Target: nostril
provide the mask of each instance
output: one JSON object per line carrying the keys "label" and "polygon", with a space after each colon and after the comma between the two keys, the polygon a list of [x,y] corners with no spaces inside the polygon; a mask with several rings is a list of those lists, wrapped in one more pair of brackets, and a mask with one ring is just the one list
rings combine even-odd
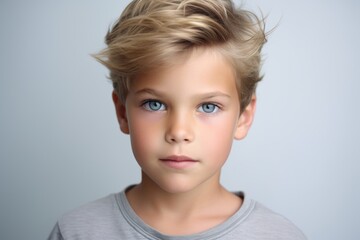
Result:
{"label": "nostril", "polygon": [[165,139],[168,143],[175,144],[183,142],[184,143],[188,143],[192,142],[194,137],[193,134],[194,134],[191,127],[187,124],[183,124],[182,121],[171,121],[169,124],[168,129],[166,129],[165,135]]}
{"label": "nostril", "polygon": [[187,142],[191,142],[191,139],[189,138],[181,138],[171,137],[173,138],[168,138],[168,142],[174,143]]}

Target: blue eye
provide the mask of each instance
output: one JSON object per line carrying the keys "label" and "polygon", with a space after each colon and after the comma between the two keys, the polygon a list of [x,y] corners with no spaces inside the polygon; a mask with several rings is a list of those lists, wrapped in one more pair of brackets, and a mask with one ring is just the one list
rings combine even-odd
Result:
{"label": "blue eye", "polygon": [[205,103],[201,105],[198,109],[200,112],[207,113],[213,113],[218,111],[219,109],[220,108],[216,105],[211,103]]}
{"label": "blue eye", "polygon": [[148,100],[142,105],[146,110],[151,111],[161,111],[165,110],[165,105],[159,101],[155,100]]}

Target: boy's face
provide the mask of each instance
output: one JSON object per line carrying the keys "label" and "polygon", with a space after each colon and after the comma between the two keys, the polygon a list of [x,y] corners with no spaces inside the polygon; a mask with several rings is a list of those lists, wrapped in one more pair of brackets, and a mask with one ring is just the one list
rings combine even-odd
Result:
{"label": "boy's face", "polygon": [[227,158],[231,148],[233,139],[241,139],[245,137],[252,121],[255,107],[255,98],[240,117],[240,108],[234,75],[231,67],[220,55],[210,49],[203,51],[195,51],[186,62],[169,69],[141,76],[130,83],[126,104],[122,105],[115,94],[113,95],[121,130],[125,133],[130,134],[133,153],[143,172],[143,179],[167,192],[174,193],[186,192],[201,186],[212,186],[219,183],[220,170]]}

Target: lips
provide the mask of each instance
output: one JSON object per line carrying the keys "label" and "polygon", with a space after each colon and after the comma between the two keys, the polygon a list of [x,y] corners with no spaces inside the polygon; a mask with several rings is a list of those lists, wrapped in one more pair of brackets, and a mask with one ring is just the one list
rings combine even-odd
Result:
{"label": "lips", "polygon": [[161,162],[168,167],[177,169],[181,169],[188,168],[198,163],[198,161],[193,159],[186,156],[179,156],[174,155],[170,156],[163,158],[160,159]]}
{"label": "lips", "polygon": [[174,155],[166,157],[162,159],[159,160],[166,161],[172,161],[181,162],[185,161],[196,162],[196,160],[194,160],[186,156],[179,156]]}

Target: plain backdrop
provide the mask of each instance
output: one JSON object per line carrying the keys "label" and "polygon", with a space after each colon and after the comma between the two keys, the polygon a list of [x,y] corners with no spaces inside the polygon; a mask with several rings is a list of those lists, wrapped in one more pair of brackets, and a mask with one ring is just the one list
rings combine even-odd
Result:
{"label": "plain backdrop", "polygon": [[[128,185],[139,181],[140,171],[132,155],[128,137],[120,133],[111,99],[112,88],[107,77],[107,70],[89,55],[104,48],[103,39],[108,29],[130,1],[70,0],[57,1],[45,0],[0,0],[0,236],[1,240],[46,239],[58,217],[64,213],[83,204],[114,192],[119,192]],[[287,217],[303,230],[309,239],[332,240],[360,240],[360,175],[360,148],[359,144],[360,96],[359,58],[360,54],[360,2],[353,0],[302,0],[249,0],[243,3],[245,8],[267,15],[268,30],[279,24],[270,37],[264,51],[265,62],[263,68],[265,76],[258,89],[258,107],[255,121],[247,138],[243,141],[234,143],[231,155],[223,170],[222,182],[231,191],[243,190],[249,196]]]}

